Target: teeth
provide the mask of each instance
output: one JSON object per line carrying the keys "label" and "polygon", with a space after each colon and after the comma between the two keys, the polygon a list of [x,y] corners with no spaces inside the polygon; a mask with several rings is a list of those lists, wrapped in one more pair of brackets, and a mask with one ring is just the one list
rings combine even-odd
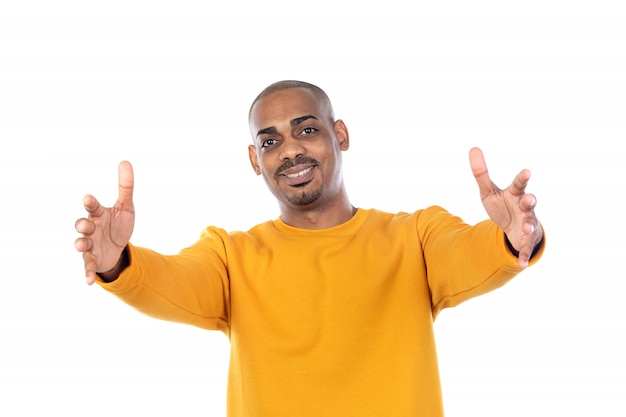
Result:
{"label": "teeth", "polygon": [[296,178],[300,176],[304,175],[311,171],[313,168],[314,167],[309,167],[311,168],[308,168],[299,172],[292,174],[285,175],[289,178]]}

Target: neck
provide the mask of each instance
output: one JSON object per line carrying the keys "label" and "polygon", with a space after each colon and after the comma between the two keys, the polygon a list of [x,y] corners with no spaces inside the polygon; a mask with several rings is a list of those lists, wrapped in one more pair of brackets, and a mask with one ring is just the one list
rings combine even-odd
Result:
{"label": "neck", "polygon": [[297,228],[315,230],[325,229],[340,225],[352,218],[356,211],[356,208],[352,206],[345,192],[343,191],[333,204],[321,204],[310,207],[299,207],[289,206],[281,204],[280,210],[281,212],[281,218],[284,223]]}

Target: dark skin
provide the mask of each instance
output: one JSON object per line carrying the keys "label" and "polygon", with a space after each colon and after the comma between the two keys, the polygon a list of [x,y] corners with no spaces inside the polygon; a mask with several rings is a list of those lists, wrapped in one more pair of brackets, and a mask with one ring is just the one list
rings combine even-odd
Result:
{"label": "dark skin", "polygon": [[[251,166],[257,175],[262,175],[268,187],[277,199],[283,221],[291,226],[308,229],[322,229],[339,225],[350,219],[355,211],[348,198],[341,171],[342,153],[349,149],[349,135],[343,120],[333,120],[331,107],[306,88],[290,88],[269,94],[257,102],[252,109],[249,124],[254,143],[248,147]],[[128,259],[122,255],[132,235],[135,219],[133,199],[134,177],[131,163],[122,161],[118,170],[118,199],[113,207],[104,207],[91,195],[84,196],[83,203],[88,216],[77,220],[75,227],[82,236],[75,241],[75,248],[83,254],[87,284],[94,284],[97,274],[104,280],[114,280],[128,264]],[[526,268],[534,248],[542,241],[543,231],[535,214],[536,196],[525,192],[531,173],[523,169],[508,187],[501,189],[491,181],[482,151],[473,147],[469,154],[470,166],[479,188],[480,197],[487,214],[505,233],[512,247],[518,254],[518,265],[520,269]]]}
{"label": "dark skin", "polygon": [[[323,229],[343,223],[353,216],[354,209],[350,203],[343,180],[341,169],[342,165],[342,152],[349,148],[349,134],[342,120],[333,121],[332,110],[311,91],[304,88],[292,88],[273,93],[257,102],[251,111],[249,123],[253,144],[249,146],[250,161],[256,174],[263,176],[268,187],[277,199],[283,221],[291,226],[307,229]],[[290,161],[297,162],[292,167]],[[281,171],[286,165],[290,168]]]}

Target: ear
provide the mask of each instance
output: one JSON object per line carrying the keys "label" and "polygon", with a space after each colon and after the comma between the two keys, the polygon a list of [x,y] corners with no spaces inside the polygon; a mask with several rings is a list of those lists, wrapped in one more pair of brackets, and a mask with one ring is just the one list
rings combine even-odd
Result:
{"label": "ear", "polygon": [[333,126],[333,130],[337,139],[340,149],[344,151],[348,150],[349,146],[349,134],[346,126],[344,122],[340,119],[335,122]]}
{"label": "ear", "polygon": [[261,172],[259,164],[255,146],[253,145],[249,145],[248,149],[250,162],[253,169],[257,175],[261,175]]}

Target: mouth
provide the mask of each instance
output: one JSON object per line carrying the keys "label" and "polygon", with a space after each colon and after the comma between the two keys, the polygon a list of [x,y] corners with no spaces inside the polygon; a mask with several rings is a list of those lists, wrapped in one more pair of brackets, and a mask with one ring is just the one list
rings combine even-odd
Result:
{"label": "mouth", "polygon": [[286,170],[280,173],[278,177],[282,177],[287,185],[294,187],[300,187],[304,186],[310,182],[313,178],[315,165],[306,164],[304,165],[297,165]]}

